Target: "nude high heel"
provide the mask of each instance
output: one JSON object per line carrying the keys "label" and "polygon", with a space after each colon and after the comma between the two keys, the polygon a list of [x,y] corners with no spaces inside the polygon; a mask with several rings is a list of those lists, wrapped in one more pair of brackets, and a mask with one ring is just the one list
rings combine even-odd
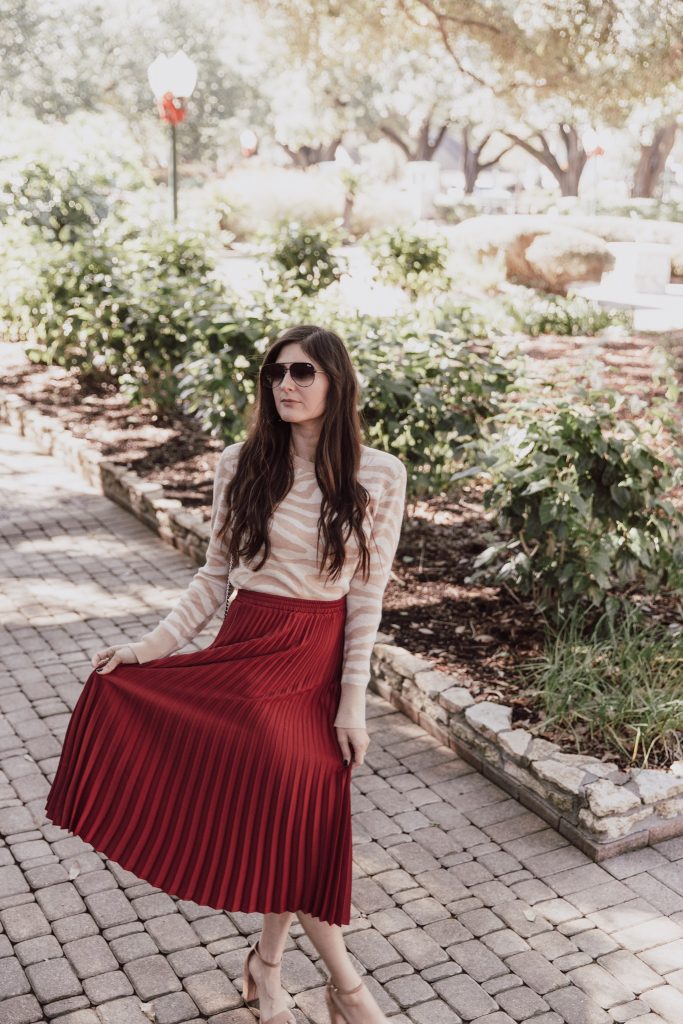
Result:
{"label": "nude high heel", "polygon": [[[267,966],[276,966],[280,964],[282,958],[275,962],[271,962],[262,957],[258,948],[258,939],[250,948],[244,963],[243,978],[243,999],[252,1012],[260,1017],[259,1003],[257,986],[250,969],[250,961],[254,952]],[[286,1008],[267,1020],[263,1020],[260,1024],[296,1024],[295,1020],[290,1011]]]}
{"label": "nude high heel", "polygon": [[363,980],[355,987],[349,990],[342,990],[336,986],[329,979],[325,989],[325,995],[331,1024],[349,1024],[349,1019],[346,1015],[343,1006],[340,1006],[338,1000],[340,996],[349,995],[360,991],[363,985]]}

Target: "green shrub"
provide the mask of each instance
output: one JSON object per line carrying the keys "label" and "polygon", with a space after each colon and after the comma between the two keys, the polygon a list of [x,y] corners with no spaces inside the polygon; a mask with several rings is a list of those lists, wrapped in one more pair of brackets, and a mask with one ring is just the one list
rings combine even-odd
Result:
{"label": "green shrub", "polygon": [[481,454],[479,467],[490,481],[484,496],[485,508],[494,510],[505,537],[496,539],[476,557],[469,581],[484,578],[509,585],[534,599],[538,606],[554,615],[561,614],[575,602],[600,605],[610,590],[635,584],[652,591],[663,585],[681,586],[683,563],[683,518],[665,496],[682,477],[683,469],[672,470],[646,443],[644,432],[634,423],[616,418],[624,398],[579,389],[576,399],[561,399],[553,410],[545,413],[537,399],[522,401],[487,424],[488,438],[472,445]]}
{"label": "green shrub", "polygon": [[384,283],[397,285],[407,291],[414,299],[420,292],[434,290],[445,290],[450,283],[447,267],[449,253],[447,241],[439,238],[427,238],[406,228],[399,227],[370,235],[363,243],[376,269],[378,280]]}
{"label": "green shrub", "polygon": [[641,610],[629,603],[610,599],[610,605],[596,621],[587,608],[571,607],[558,630],[549,632],[543,654],[538,658],[525,660],[519,671],[526,687],[533,687],[544,710],[544,727],[557,727],[572,736],[577,753],[591,752],[596,747],[616,755],[628,764],[643,767],[667,767],[675,760],[683,758],[683,632],[674,633],[662,623],[648,619]]}
{"label": "green shrub", "polygon": [[194,416],[202,429],[213,436],[220,437],[227,444],[243,439],[246,434],[246,416],[256,397],[260,362],[266,345],[275,339],[277,332],[290,324],[279,320],[274,310],[269,310],[263,306],[240,308],[232,301],[226,301],[219,321],[214,324],[213,333],[198,337],[177,370],[179,403],[184,412]]}
{"label": "green shrub", "polygon": [[450,224],[457,224],[467,219],[481,215],[482,211],[482,201],[473,196],[464,196],[457,200],[439,200],[437,197],[434,201],[434,206],[438,213],[440,220]]}
{"label": "green shrub", "polygon": [[159,412],[172,409],[177,401],[177,380],[174,370],[200,337],[205,345],[213,345],[222,331],[225,305],[224,288],[213,276],[214,267],[202,238],[167,230],[152,237],[97,229],[90,237],[83,236],[66,247],[49,246],[47,263],[41,268],[37,293],[24,296],[20,315],[25,326],[26,350],[30,360],[76,368],[82,378],[91,382],[116,382],[132,403],[149,399]]}
{"label": "green shrub", "polygon": [[680,203],[653,198],[633,198],[626,200],[610,202],[602,199],[596,203],[591,199],[572,197],[563,197],[549,204],[546,213],[572,216],[576,215],[595,216],[606,216],[628,218],[636,221],[643,220],[653,220],[675,222],[683,222],[683,210]]}
{"label": "green shrub", "polygon": [[543,334],[551,334],[565,336],[591,336],[610,326],[617,325],[629,326],[633,318],[629,312],[609,310],[581,296],[562,297],[558,296],[549,297],[541,294],[530,295],[526,289],[524,297],[519,296],[505,302],[504,304],[517,329],[534,337]]}
{"label": "green shrub", "polygon": [[3,185],[0,194],[0,221],[13,217],[17,218],[24,224],[38,227],[48,240],[68,243],[91,231],[106,216],[108,209],[108,196],[113,184],[104,174],[98,174],[81,166],[50,166],[41,162],[31,162],[10,175]]}
{"label": "green shrub", "polygon": [[300,295],[310,295],[322,290],[340,279],[342,270],[330,248],[339,242],[339,233],[328,229],[303,228],[298,222],[290,222],[279,229],[274,236],[268,253],[272,269],[271,280],[284,290],[292,290]]}

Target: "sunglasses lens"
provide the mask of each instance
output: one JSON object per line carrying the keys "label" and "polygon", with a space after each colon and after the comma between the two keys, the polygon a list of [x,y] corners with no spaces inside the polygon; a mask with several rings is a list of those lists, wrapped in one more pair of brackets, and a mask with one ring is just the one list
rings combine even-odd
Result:
{"label": "sunglasses lens", "polygon": [[313,366],[309,363],[292,363],[290,370],[291,374],[295,382],[305,386],[309,386],[315,378],[315,371]]}
{"label": "sunglasses lens", "polygon": [[284,367],[277,364],[268,364],[262,368],[261,371],[262,382],[267,386],[271,388],[281,383],[284,377]]}
{"label": "sunglasses lens", "polygon": [[[293,381],[303,386],[310,386],[313,382],[315,378],[315,369],[312,364],[305,362],[295,362],[290,365],[290,373]],[[281,384],[285,377],[286,369],[283,364],[273,363],[264,365],[261,369],[261,377],[264,385],[272,388],[277,385]]]}

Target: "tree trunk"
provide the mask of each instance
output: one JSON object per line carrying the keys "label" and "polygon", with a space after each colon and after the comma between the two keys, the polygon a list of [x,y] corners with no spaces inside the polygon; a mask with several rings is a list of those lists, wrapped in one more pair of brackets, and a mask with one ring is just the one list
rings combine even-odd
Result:
{"label": "tree trunk", "polygon": [[576,127],[566,122],[561,122],[558,126],[559,133],[565,149],[566,163],[563,167],[552,151],[543,132],[537,131],[534,136],[539,140],[540,148],[536,148],[527,140],[508,132],[504,134],[545,166],[553,175],[558,182],[563,196],[577,196],[580,179],[588,157],[579,137]]}
{"label": "tree trunk", "polygon": [[677,131],[677,124],[674,120],[656,126],[652,143],[648,145],[641,145],[639,161],[635,171],[631,189],[631,197],[636,198],[652,198],[673,147]]}
{"label": "tree trunk", "polygon": [[481,171],[497,164],[507,152],[512,149],[513,145],[506,147],[495,157],[487,161],[481,159],[483,151],[491,137],[491,133],[487,134],[476,148],[471,146],[469,135],[469,125],[464,125],[462,133],[463,155],[463,171],[465,179],[465,195],[472,195],[476,181]]}
{"label": "tree trunk", "polygon": [[313,147],[304,145],[297,149],[293,149],[286,145],[281,143],[282,147],[297,167],[306,168],[321,162],[333,160],[337,149],[341,143],[341,136],[328,144],[323,144]]}
{"label": "tree trunk", "polygon": [[427,118],[422,124],[418,138],[413,143],[411,139],[407,141],[389,124],[380,125],[380,131],[400,148],[409,161],[431,161],[449,126],[448,124],[441,125],[430,142],[430,137],[432,130],[431,120]]}

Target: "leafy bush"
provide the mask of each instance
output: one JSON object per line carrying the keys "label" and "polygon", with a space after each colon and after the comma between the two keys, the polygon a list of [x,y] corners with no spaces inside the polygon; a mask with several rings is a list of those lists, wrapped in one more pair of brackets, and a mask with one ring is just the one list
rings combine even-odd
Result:
{"label": "leafy bush", "polygon": [[400,227],[392,230],[381,231],[368,237],[364,244],[376,269],[378,280],[388,284],[396,284],[405,290],[414,298],[422,291],[445,290],[450,282],[447,270],[449,252],[447,242],[439,238],[427,238],[406,228]]}
{"label": "leafy bush", "polygon": [[548,209],[544,212],[569,216],[579,215],[592,216],[606,216],[628,218],[636,221],[643,220],[654,220],[676,222],[683,222],[683,213],[680,203],[653,198],[633,198],[608,202],[602,198],[596,203],[591,199],[572,197],[561,197],[548,204]]}
{"label": "leafy bush", "polygon": [[467,219],[481,215],[484,208],[481,198],[470,195],[454,200],[434,198],[434,205],[439,215],[440,220],[450,224],[457,224]]}
{"label": "leafy bush", "polygon": [[647,619],[642,611],[630,603],[610,599],[610,605],[596,621],[588,609],[573,606],[557,631],[549,633],[542,657],[525,661],[519,670],[526,684],[534,687],[544,710],[545,726],[557,726],[573,737],[577,753],[582,753],[596,746],[615,754],[630,764],[642,767],[666,767],[683,754],[683,632],[673,634],[664,624]]}
{"label": "leafy bush", "polygon": [[256,396],[261,355],[269,342],[275,340],[278,331],[290,324],[279,320],[274,310],[267,311],[263,306],[239,308],[233,303],[226,302],[219,322],[214,325],[213,337],[206,335],[197,339],[177,370],[179,403],[185,412],[193,415],[206,433],[222,438],[226,444],[241,440],[246,434],[246,415]]}
{"label": "leafy bush", "polygon": [[517,297],[506,302],[505,306],[517,329],[533,336],[544,334],[551,334],[565,336],[591,336],[612,325],[630,325],[632,317],[629,312],[609,310],[581,296],[562,297],[558,296],[551,297],[535,294],[529,299],[527,290],[523,298]]}
{"label": "leafy bush", "polygon": [[314,167],[307,171],[290,168],[261,168],[251,165],[247,168],[237,168],[229,171],[219,183],[207,185],[206,189],[213,200],[223,229],[230,232],[240,241],[249,240],[261,233],[269,231],[272,225],[291,221],[312,229],[333,227],[342,215],[344,204],[344,189],[336,176],[320,174]]}
{"label": "leafy bush", "polygon": [[483,422],[499,408],[501,398],[512,381],[511,371],[491,348],[484,356],[467,341],[458,337],[459,326],[456,320],[450,327],[444,323],[439,330],[422,328],[414,322],[384,326],[385,337],[373,337],[372,330],[364,333],[373,344],[353,347],[352,356],[361,378],[363,399],[362,416],[371,445],[392,450],[410,465],[411,493],[426,495],[448,490],[459,463],[458,453],[465,440],[478,436]]}
{"label": "leafy bush", "polygon": [[683,566],[683,519],[665,495],[682,477],[683,469],[672,470],[647,444],[637,424],[617,419],[616,412],[624,398],[609,395],[603,400],[601,394],[580,389],[576,400],[561,400],[553,411],[545,413],[536,400],[522,401],[486,425],[490,433],[486,441],[468,445],[480,451],[480,466],[490,481],[484,496],[485,508],[494,510],[507,537],[497,539],[476,557],[470,582],[481,578],[510,585],[534,599],[540,608],[559,615],[575,601],[600,605],[609,591],[635,582],[652,591],[662,585],[680,585]]}
{"label": "leafy bush", "polygon": [[338,232],[321,229],[306,229],[294,221],[282,226],[273,238],[269,254],[272,267],[271,280],[284,290],[293,290],[300,295],[310,295],[320,291],[339,280],[342,271],[336,258],[331,252],[331,247],[339,242]]}
{"label": "leafy bush", "polygon": [[223,286],[213,277],[213,265],[202,238],[166,230],[152,237],[102,229],[65,247],[50,246],[34,292],[25,294],[14,313],[23,322],[27,356],[34,361],[76,368],[81,376],[91,382],[116,381],[132,403],[149,399],[159,412],[173,408],[177,400],[177,380],[173,371],[199,338],[210,347],[221,337],[225,306]]}
{"label": "leafy bush", "polygon": [[88,233],[104,218],[108,210],[107,196],[113,184],[104,174],[97,174],[80,166],[50,166],[41,162],[32,162],[12,173],[3,184],[0,194],[0,221],[16,216],[23,224],[37,226],[50,241],[71,242],[83,234]]}

